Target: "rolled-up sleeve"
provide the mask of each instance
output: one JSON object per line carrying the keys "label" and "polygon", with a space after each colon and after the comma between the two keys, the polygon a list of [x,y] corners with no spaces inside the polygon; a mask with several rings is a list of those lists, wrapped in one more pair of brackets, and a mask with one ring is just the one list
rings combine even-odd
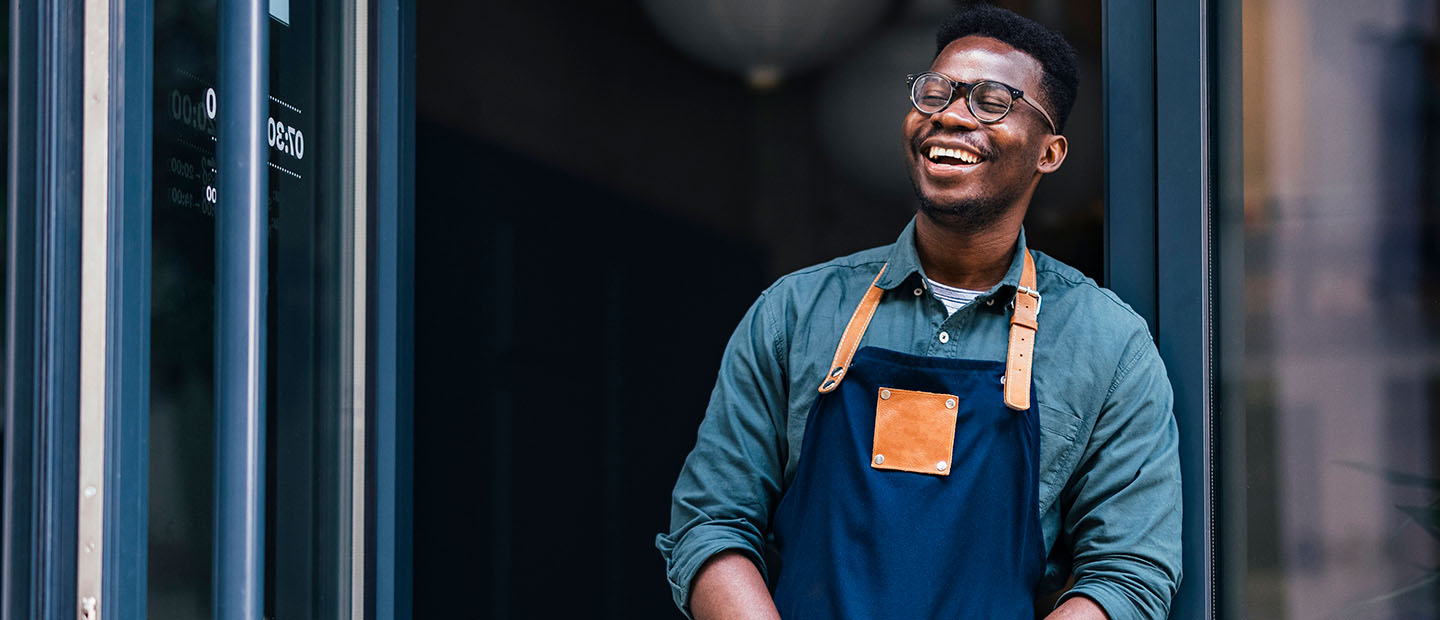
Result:
{"label": "rolled-up sleeve", "polygon": [[688,615],[692,582],[705,561],[722,550],[738,550],[748,555],[765,575],[764,548],[770,517],[779,498],[783,475],[786,402],[783,335],[764,294],[751,307],[729,341],[722,360],[719,375],[698,434],[696,445],[685,461],[672,495],[670,532],[657,536],[656,544],[666,562],[667,577],[677,606]]}
{"label": "rolled-up sleeve", "polygon": [[1178,453],[1178,431],[1173,415],[1173,394],[1161,360],[1147,332],[1131,338],[1079,464],[1067,488],[1062,492],[1063,534],[1073,548],[1075,585],[1060,601],[1083,594],[1102,606],[1111,620],[1165,619],[1181,578],[1181,478]]}

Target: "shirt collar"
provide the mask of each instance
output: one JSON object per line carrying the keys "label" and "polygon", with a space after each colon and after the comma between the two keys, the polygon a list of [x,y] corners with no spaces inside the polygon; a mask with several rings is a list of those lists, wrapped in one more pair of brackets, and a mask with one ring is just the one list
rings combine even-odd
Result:
{"label": "shirt collar", "polygon": [[[916,218],[912,218],[897,239],[887,260],[887,269],[876,285],[885,290],[892,290],[918,276],[922,282],[925,277],[915,245],[915,234]],[[1027,247],[1023,226],[1017,239],[1017,248],[1006,274],[1000,282],[993,286],[978,299],[993,298],[1003,304],[987,306],[994,308],[1004,308],[1012,298],[1020,280],[1024,265],[1023,254]]]}

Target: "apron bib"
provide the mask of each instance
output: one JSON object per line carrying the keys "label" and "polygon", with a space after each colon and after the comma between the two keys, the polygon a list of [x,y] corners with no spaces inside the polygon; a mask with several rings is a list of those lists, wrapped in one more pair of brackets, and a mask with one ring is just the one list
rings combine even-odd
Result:
{"label": "apron bib", "polygon": [[873,347],[856,350],[883,291],[873,284],[850,321],[808,418],[796,475],[774,514],[774,534],[780,562],[773,599],[785,620],[1032,619],[1045,558],[1037,512],[1039,437],[1038,415],[1030,406],[1030,362],[1040,298],[1034,287],[1034,266],[1028,251],[1014,312],[1007,362],[922,357]]}

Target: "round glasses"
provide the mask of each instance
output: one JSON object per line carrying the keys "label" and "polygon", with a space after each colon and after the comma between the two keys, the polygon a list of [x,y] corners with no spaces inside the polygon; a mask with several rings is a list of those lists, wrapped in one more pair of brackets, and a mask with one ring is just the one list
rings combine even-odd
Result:
{"label": "round glasses", "polygon": [[1015,100],[1023,100],[1043,116],[1051,128],[1052,133],[1059,133],[1050,115],[1029,99],[1024,97],[1024,92],[997,81],[985,80],[972,83],[953,81],[942,74],[934,72],[907,75],[912,105],[923,114],[935,114],[947,108],[958,92],[965,98],[970,112],[978,120],[987,124],[999,122],[1009,113]]}

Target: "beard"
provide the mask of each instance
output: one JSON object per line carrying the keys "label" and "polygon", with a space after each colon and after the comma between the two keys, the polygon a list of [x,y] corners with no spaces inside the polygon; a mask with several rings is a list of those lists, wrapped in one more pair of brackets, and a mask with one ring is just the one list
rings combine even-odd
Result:
{"label": "beard", "polygon": [[952,229],[968,233],[981,232],[995,225],[1010,209],[1017,196],[996,195],[964,199],[956,202],[942,203],[934,201],[925,195],[917,182],[912,177],[912,186],[919,202],[919,210],[935,222]]}

